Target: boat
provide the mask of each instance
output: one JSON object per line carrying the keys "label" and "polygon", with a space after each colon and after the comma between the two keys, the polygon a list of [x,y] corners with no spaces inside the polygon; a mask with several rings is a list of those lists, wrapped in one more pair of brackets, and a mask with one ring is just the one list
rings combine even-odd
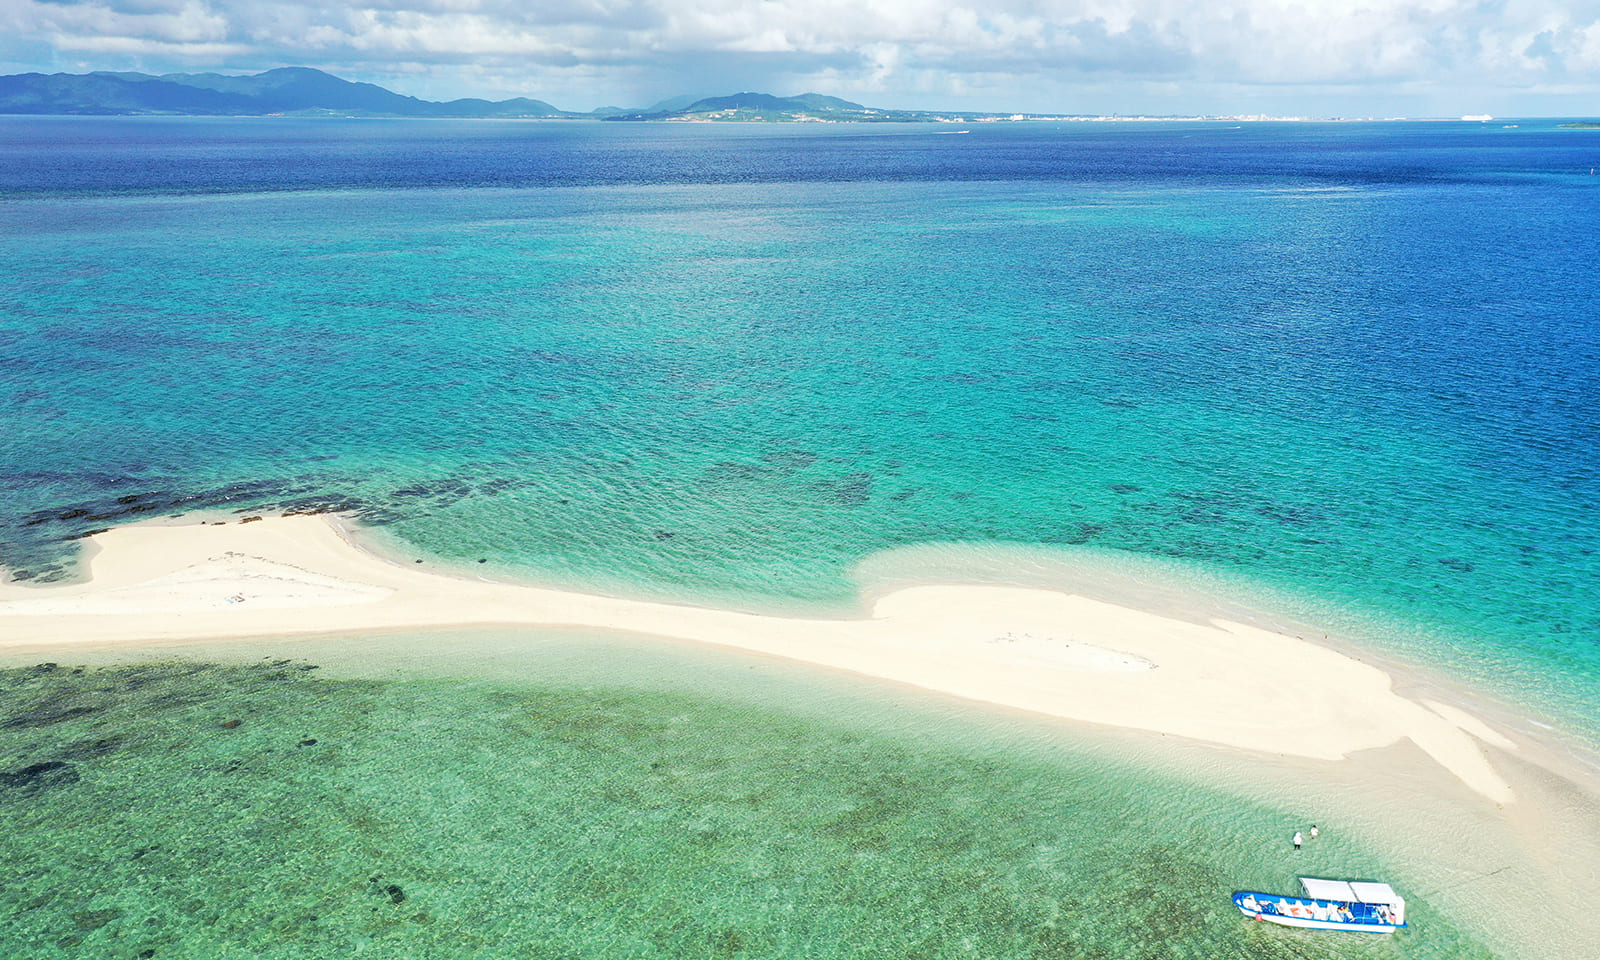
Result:
{"label": "boat", "polygon": [[1303,897],[1255,892],[1236,892],[1231,899],[1246,916],[1257,920],[1310,929],[1387,934],[1405,926],[1405,902],[1388,883],[1299,878],[1307,896]]}

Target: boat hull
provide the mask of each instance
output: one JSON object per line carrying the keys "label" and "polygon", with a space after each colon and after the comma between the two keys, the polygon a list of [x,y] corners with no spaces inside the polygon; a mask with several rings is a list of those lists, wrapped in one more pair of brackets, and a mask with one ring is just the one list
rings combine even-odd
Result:
{"label": "boat hull", "polygon": [[1254,892],[1234,893],[1233,901],[1243,914],[1256,920],[1307,929],[1382,934],[1392,934],[1400,926],[1387,919],[1369,904],[1352,903],[1304,898]]}

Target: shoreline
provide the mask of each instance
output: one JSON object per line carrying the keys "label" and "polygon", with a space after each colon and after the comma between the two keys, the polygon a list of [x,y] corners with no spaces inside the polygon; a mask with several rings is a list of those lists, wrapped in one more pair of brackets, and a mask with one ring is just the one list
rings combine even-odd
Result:
{"label": "shoreline", "polygon": [[[1242,575],[1197,574],[1195,568],[1163,558],[1131,555],[1113,551],[1087,551],[1071,555],[1019,545],[970,547],[960,543],[935,543],[900,548],[871,556],[856,569],[866,602],[909,583],[1008,583],[1084,595],[1115,605],[1196,623],[1217,619],[1236,621],[1299,640],[1375,667],[1390,677],[1395,693],[1413,700],[1428,700],[1520,739],[1545,743],[1571,762],[1570,772],[1600,788],[1600,733],[1545,705],[1520,698],[1518,689],[1458,673],[1451,666],[1423,656],[1442,634],[1417,633],[1393,614],[1367,615],[1335,627],[1318,617],[1324,611],[1282,588],[1258,585]],[[1425,640],[1415,651],[1407,643],[1385,642],[1390,635]]]}
{"label": "shoreline", "polygon": [[[1386,670],[1385,661],[1303,640],[1270,615],[1209,595],[1199,609],[1183,609],[1186,591],[1151,586],[1151,610],[1063,589],[993,584],[890,584],[863,593],[861,617],[805,618],[641,601],[432,573],[370,550],[337,517],[300,515],[247,522],[183,518],[117,528],[91,538],[81,583],[47,586],[0,583],[0,666],[85,655],[97,662],[213,652],[328,656],[336,669],[525,677],[550,638],[587,637],[671,656],[757,657],[778,669],[845,678],[868,696],[878,683],[980,707],[996,718],[1015,717],[1038,737],[1057,737],[1292,810],[1319,811],[1381,856],[1394,879],[1410,878],[1413,894],[1477,925],[1511,956],[1585,956],[1547,942],[1551,917],[1558,916],[1581,944],[1600,937],[1591,864],[1600,856],[1600,771],[1558,734],[1532,737],[1512,715],[1480,710],[1471,696],[1425,674]],[[634,668],[600,665],[595,670],[619,677]]]}
{"label": "shoreline", "polygon": [[870,612],[863,619],[805,619],[616,598],[413,571],[363,548],[343,523],[321,516],[286,516],[250,522],[135,524],[92,536],[83,583],[55,586],[0,585],[0,650],[65,650],[84,643],[124,644],[400,629],[516,625],[615,631],[762,653],[1051,717],[1175,736],[1263,753],[1332,761],[1408,739],[1492,805],[1512,804],[1517,796],[1484,749],[1516,751],[1513,740],[1459,708],[1428,697],[1402,697],[1385,671],[1344,653],[1285,633],[1219,617],[1186,619],[1048,589],[994,585],[901,585],[869,598]]}

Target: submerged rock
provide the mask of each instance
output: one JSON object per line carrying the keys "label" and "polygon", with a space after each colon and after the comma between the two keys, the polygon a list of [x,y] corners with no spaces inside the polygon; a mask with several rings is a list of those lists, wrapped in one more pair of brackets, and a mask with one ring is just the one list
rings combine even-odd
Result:
{"label": "submerged rock", "polygon": [[870,501],[873,489],[873,479],[870,473],[857,472],[835,480],[819,483],[816,488],[821,492],[824,502],[843,507],[856,507]]}
{"label": "submerged rock", "polygon": [[9,717],[0,723],[0,728],[27,728],[48,726],[100,711],[103,706],[73,705],[46,702],[37,704],[30,709]]}
{"label": "submerged rock", "polygon": [[407,900],[407,896],[401,887],[397,884],[379,885],[384,876],[380,873],[369,876],[368,881],[372,886],[372,891],[385,896],[394,904],[401,904]]}
{"label": "submerged rock", "polygon": [[71,915],[72,919],[81,931],[90,932],[97,930],[122,916],[124,911],[116,908],[109,908],[97,910],[76,912]]}
{"label": "submerged rock", "polygon": [[30,765],[13,772],[0,772],[0,787],[17,790],[26,795],[31,795],[46,789],[68,785],[78,782],[79,775],[72,765],[61,761],[47,761]]}
{"label": "submerged rock", "polygon": [[122,738],[115,736],[79,740],[62,749],[63,754],[70,759],[90,759],[107,755],[118,751],[123,744]]}

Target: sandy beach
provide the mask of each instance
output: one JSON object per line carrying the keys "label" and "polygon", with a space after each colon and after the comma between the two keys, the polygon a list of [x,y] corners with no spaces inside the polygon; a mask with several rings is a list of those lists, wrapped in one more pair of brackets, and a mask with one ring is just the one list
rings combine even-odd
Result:
{"label": "sandy beach", "polygon": [[70,661],[75,651],[144,653],[164,646],[329,635],[351,652],[380,631],[506,626],[608,632],[757,653],[1104,729],[1166,750],[1168,762],[1201,766],[1252,791],[1302,798],[1309,808],[1372,812],[1353,828],[1436,877],[1435,901],[1478,919],[1517,956],[1554,914],[1570,930],[1542,956],[1578,956],[1599,928],[1587,909],[1593,891],[1591,859],[1600,848],[1592,777],[1548,745],[1431,696],[1398,693],[1394,677],[1376,665],[1289,634],[1216,617],[1178,616],[1059,590],[991,585],[901,586],[882,595],[857,619],[806,619],[617,598],[431,573],[367,551],[336,517],[288,516],[248,522],[183,521],[121,527],[92,537],[85,582],[55,586],[0,585],[0,656]]}
{"label": "sandy beach", "polygon": [[21,648],[487,624],[538,625],[612,630],[755,651],[1055,717],[1176,736],[1271,754],[1332,761],[1408,739],[1490,804],[1512,804],[1516,793],[1485,755],[1484,745],[1513,751],[1513,742],[1478,719],[1442,704],[1399,696],[1383,670],[1299,638],[1225,620],[1194,623],[1071,594],[1020,587],[932,585],[904,588],[878,599],[863,620],[822,620],[758,615],[439,576],[380,558],[358,547],[336,520],[294,515],[251,522],[133,525],[93,536],[87,583],[38,588],[9,584],[0,593],[0,646]]}

